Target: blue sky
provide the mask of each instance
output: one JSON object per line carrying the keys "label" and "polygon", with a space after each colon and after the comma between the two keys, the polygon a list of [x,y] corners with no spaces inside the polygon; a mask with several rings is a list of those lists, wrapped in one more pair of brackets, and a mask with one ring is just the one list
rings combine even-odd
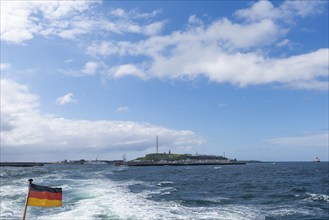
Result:
{"label": "blue sky", "polygon": [[155,139],[159,136],[159,151],[164,152],[225,155],[230,158],[272,161],[312,161],[316,156],[323,160],[328,160],[328,68],[329,64],[328,35],[328,1],[66,1],[1,1],[1,161],[57,161],[67,159],[121,159],[123,154],[132,159],[155,151]]}

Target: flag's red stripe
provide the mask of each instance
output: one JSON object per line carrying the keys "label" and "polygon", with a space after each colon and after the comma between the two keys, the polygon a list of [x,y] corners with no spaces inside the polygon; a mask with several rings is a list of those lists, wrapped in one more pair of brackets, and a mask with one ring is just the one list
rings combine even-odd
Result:
{"label": "flag's red stripe", "polygon": [[29,197],[34,198],[42,199],[55,200],[62,200],[62,193],[56,193],[46,192],[34,191],[30,190],[30,192]]}

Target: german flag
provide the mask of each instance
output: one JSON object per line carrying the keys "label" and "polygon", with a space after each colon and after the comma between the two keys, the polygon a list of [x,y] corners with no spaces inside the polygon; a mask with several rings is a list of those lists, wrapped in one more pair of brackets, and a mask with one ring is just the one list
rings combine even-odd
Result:
{"label": "german flag", "polygon": [[30,206],[53,207],[55,207],[62,206],[62,188],[53,188],[45,186],[42,186],[30,183],[30,187],[28,196],[28,200],[27,205]]}

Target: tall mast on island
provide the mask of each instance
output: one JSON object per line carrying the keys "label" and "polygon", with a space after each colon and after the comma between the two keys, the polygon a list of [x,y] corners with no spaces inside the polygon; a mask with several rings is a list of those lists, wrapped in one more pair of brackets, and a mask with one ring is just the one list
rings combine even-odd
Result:
{"label": "tall mast on island", "polygon": [[156,152],[158,155],[158,136],[156,136]]}

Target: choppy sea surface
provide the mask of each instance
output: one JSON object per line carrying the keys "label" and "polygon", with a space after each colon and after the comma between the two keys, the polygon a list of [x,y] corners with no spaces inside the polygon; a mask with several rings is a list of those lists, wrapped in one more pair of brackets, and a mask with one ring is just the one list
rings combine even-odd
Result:
{"label": "choppy sea surface", "polygon": [[262,163],[233,166],[196,166],[176,167],[172,166],[156,167],[117,167],[109,165],[47,165],[43,167],[16,168],[12,167],[1,167],[1,181],[0,194],[1,198],[0,219],[21,219],[28,187],[28,179],[33,178],[35,184],[57,187],[63,187],[63,206],[58,208],[28,207],[26,219],[57,219],[64,220],[77,219],[81,220],[88,219],[129,219],[133,220],[164,219],[243,219],[247,220],[304,219],[329,219],[329,163],[325,162],[316,163],[308,162],[292,163]]}

